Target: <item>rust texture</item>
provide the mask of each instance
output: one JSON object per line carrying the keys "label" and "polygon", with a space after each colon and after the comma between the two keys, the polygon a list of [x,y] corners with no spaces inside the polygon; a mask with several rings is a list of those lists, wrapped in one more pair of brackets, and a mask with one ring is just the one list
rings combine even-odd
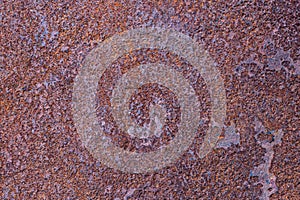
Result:
{"label": "rust texture", "polygon": [[[5,1],[0,1],[0,199],[202,199],[300,199],[300,110],[299,1],[201,1],[81,1],[59,0],[51,2],[41,1]],[[104,140],[131,155],[150,155],[154,152],[159,152],[181,137],[187,147],[179,146],[178,153],[170,149],[170,157],[165,157],[160,163],[147,166],[144,160],[140,163],[126,163],[122,154],[111,151],[101,152],[97,146],[87,146],[96,143],[89,134],[82,135],[76,123],[79,115],[73,105],[77,100],[75,87],[81,72],[87,66],[95,66],[94,77],[99,74],[93,95],[95,104],[91,111],[101,129]],[[176,82],[179,76],[171,80],[167,77],[159,82],[154,82],[150,75],[141,86],[128,95],[126,111],[130,111],[127,119],[136,126],[126,128],[127,122],[118,111],[121,100],[112,99],[122,93],[118,86],[130,85],[131,80],[145,76],[138,74],[149,73],[142,66],[159,66],[158,73],[168,69],[180,74],[192,90],[185,93],[197,102],[195,109],[196,117],[190,108],[186,116],[196,120],[197,124],[182,117],[186,110],[178,91],[184,91],[184,84],[180,85]],[[166,38],[166,45],[162,39],[136,35],[128,38],[141,38],[141,48],[137,48],[136,40],[124,44],[111,38],[122,38],[128,31],[135,30],[147,31],[153,29],[175,33],[174,39]],[[107,60],[96,52],[106,51],[114,60],[101,72],[96,69],[96,64]],[[109,42],[113,43],[110,49],[96,49]],[[189,47],[179,43],[190,39],[194,42]],[[192,136],[185,131],[191,127],[195,129]],[[94,126],[92,121],[90,126],[80,127],[85,131]],[[192,59],[191,52],[196,54],[196,60]],[[109,54],[122,51],[122,55]],[[110,165],[112,159],[117,166]],[[83,92],[91,89],[82,87]]]}

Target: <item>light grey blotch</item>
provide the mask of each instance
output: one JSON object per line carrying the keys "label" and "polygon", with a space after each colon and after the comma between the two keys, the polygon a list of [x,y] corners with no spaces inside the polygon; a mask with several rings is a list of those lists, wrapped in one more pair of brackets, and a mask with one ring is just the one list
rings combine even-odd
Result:
{"label": "light grey blotch", "polygon": [[55,39],[59,34],[59,31],[53,31],[51,32],[50,41],[51,41]]}
{"label": "light grey blotch", "polygon": [[240,144],[240,134],[236,132],[235,127],[234,125],[230,125],[232,126],[225,127],[225,137],[223,139],[219,140],[216,146],[216,148],[223,148],[227,149],[228,148],[232,145]]}
{"label": "light grey blotch", "polygon": [[109,147],[112,143],[112,142],[111,138],[110,138],[106,136],[102,136],[103,145],[106,147]]}
{"label": "light grey blotch", "polygon": [[[266,152],[263,158],[265,162],[256,167],[250,172],[250,176],[256,176],[259,178],[259,182],[257,183],[261,183],[263,186],[262,190],[263,190],[262,194],[260,197],[261,200],[269,200],[269,197],[274,193],[278,191],[278,188],[276,184],[276,176],[269,171],[275,151],[274,153],[273,145],[281,145],[281,140],[283,136],[283,132],[282,129],[277,130],[273,131],[267,131],[265,127],[263,125],[261,121],[256,118],[255,121],[255,130],[256,134],[255,137],[257,141],[266,151]],[[271,142],[265,141],[259,141],[258,139],[258,135],[260,134],[272,134],[274,138],[275,139]]]}

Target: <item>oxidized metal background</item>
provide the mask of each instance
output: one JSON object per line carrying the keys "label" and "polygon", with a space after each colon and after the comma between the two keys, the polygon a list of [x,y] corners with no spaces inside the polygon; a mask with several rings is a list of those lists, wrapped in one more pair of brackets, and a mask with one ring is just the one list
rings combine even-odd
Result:
{"label": "oxidized metal background", "polygon": [[300,123],[300,119],[299,10],[300,4],[295,1],[274,2],[214,1],[60,1],[46,2],[38,1],[0,1],[0,177],[0,199],[296,199],[300,199]]}

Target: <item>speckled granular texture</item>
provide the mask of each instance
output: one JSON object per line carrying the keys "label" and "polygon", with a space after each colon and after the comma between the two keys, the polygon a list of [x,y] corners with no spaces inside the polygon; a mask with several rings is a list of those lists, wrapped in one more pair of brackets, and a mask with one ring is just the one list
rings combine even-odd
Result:
{"label": "speckled granular texture", "polygon": [[[156,84],[144,85],[136,94],[132,94],[131,103],[127,106],[132,107],[132,117],[136,119],[137,124],[144,125],[147,120],[149,124],[149,106],[151,102],[154,106],[157,102],[163,107],[165,107],[167,112],[166,125],[163,130],[163,135],[158,139],[153,137],[146,141],[135,137],[133,143],[129,143],[128,138],[129,135],[125,133],[114,133],[114,131],[104,131],[108,133],[112,132],[112,138],[116,138],[115,140],[119,142],[121,147],[130,150],[141,151],[149,149],[153,150],[161,145],[159,139],[163,144],[167,144],[175,135],[178,130],[177,124],[180,119],[180,107],[178,103],[178,99],[174,93],[167,88],[162,87]],[[192,71],[193,67],[182,59],[175,55],[164,51],[144,49],[137,51],[133,51],[130,58],[128,54],[118,59],[116,63],[113,64],[112,72],[108,71],[104,73],[100,80],[99,85],[102,85],[99,89],[99,102],[102,106],[98,106],[99,115],[100,119],[105,118],[107,122],[112,120],[112,116],[104,110],[105,106],[109,104],[111,90],[107,89],[113,87],[114,83],[113,82],[104,83],[108,78],[112,79],[111,77],[119,77],[117,69],[122,69],[123,73],[127,73],[128,69],[134,67],[139,64],[161,62],[178,70],[184,71],[183,76],[190,79],[190,81],[196,80],[193,86],[196,93],[199,98],[200,106],[199,106],[202,114],[203,124],[208,123],[209,107],[210,102],[208,102],[209,96],[204,81],[199,74]],[[110,123],[106,123],[104,129],[105,130],[115,126]],[[141,145],[141,143],[148,143],[151,142],[149,146]],[[118,137],[126,137],[119,141]],[[205,132],[198,130],[199,134]],[[199,129],[203,128],[205,126],[199,126]],[[118,80],[115,78],[114,82]],[[149,92],[146,93],[147,89]]]}
{"label": "speckled granular texture", "polygon": [[[0,188],[1,199],[181,199],[267,199],[268,194],[270,199],[299,199],[300,158],[299,109],[300,102],[299,29],[299,10],[300,4],[296,1],[255,2],[234,1],[229,4],[225,1],[182,2],[178,1],[165,2],[109,1],[102,2],[88,1],[57,1],[53,3],[45,3],[37,1],[2,1],[0,8]],[[204,82],[199,78],[199,96],[201,100],[202,125],[190,148],[171,166],[145,174],[130,174],[106,167],[101,161],[97,161],[82,144],[74,124],[71,107],[73,84],[84,59],[92,49],[109,37],[127,30],[136,29],[143,27],[159,27],[163,29],[171,29],[189,36],[205,47],[214,61],[224,80],[227,102],[227,114],[225,130],[219,140],[225,139],[232,126],[240,138],[224,148],[224,142],[202,159],[198,157],[196,146],[201,143],[208,127],[210,112],[210,102]],[[145,49],[120,58],[114,64],[126,67],[134,64],[129,60],[137,58],[136,62],[143,62],[144,58],[161,60],[162,53],[166,63],[176,62],[176,56],[167,52]],[[282,138],[275,141],[278,133],[282,133]],[[153,151],[149,149],[135,149],[141,151]],[[143,95],[143,87],[140,93],[134,95]],[[100,86],[97,95],[101,95]],[[120,143],[124,148],[128,144]],[[159,148],[159,143],[152,148]],[[167,139],[159,141],[168,143]],[[172,96],[171,91],[165,90]]]}

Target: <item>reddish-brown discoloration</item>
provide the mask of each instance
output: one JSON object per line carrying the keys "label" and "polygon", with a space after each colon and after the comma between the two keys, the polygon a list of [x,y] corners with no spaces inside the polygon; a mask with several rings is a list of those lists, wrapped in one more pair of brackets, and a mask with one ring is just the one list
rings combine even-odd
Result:
{"label": "reddish-brown discoloration", "polygon": [[[262,3],[235,1],[229,4],[224,1],[187,2],[175,1],[168,3],[160,1],[141,3],[134,1],[116,3],[109,1],[104,3],[93,1],[58,1],[54,3],[27,1],[3,1],[1,6],[0,49],[0,177],[0,193],[2,199],[112,199],[116,198],[149,199],[207,198],[218,199],[258,199],[262,193],[258,178],[250,175],[250,171],[264,162],[265,149],[258,144],[255,138],[255,117],[259,118],[268,130],[282,129],[284,133],[281,144],[274,146],[274,157],[269,171],[277,177],[276,184],[279,190],[269,198],[280,199],[299,199],[299,126],[300,85],[299,66],[298,9],[300,5],[297,1]],[[199,159],[194,148],[204,139],[199,133],[190,149],[173,165],[153,173],[143,174],[127,174],[106,167],[94,159],[81,144],[72,120],[71,106],[73,81],[85,56],[102,41],[115,34],[130,29],[139,28],[145,26],[156,26],[164,28],[171,28],[190,36],[205,46],[216,63],[224,78],[227,97],[227,126],[234,124],[240,136],[240,144],[224,149],[215,149],[204,158]],[[207,127],[205,122],[199,132],[203,134]],[[200,92],[205,95],[204,84]],[[268,141],[269,137],[260,139]],[[171,62],[177,61],[173,57]]]}

